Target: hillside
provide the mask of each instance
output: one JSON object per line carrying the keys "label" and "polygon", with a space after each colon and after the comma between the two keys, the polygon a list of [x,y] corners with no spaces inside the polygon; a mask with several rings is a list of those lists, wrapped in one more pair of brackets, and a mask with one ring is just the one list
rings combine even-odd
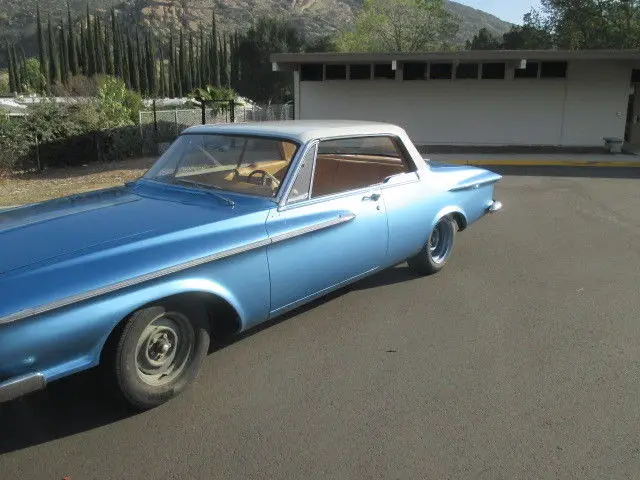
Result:
{"label": "hillside", "polygon": [[[357,10],[362,4],[361,0],[155,0],[70,0],[73,17],[85,15],[87,1],[91,10],[100,9],[105,13],[113,6],[125,13],[132,23],[151,26],[154,32],[163,33],[171,26],[181,25],[196,28],[201,22],[210,22],[212,6],[216,9],[222,28],[227,30],[248,28],[253,18],[264,14],[290,17],[311,39],[332,34],[348,25]],[[36,3],[39,2],[43,17],[50,13],[55,22],[66,17],[66,2],[59,0],[0,0],[0,41],[4,45],[5,41],[20,41],[27,54],[34,55],[36,48],[34,40]],[[480,28],[485,27],[495,34],[501,34],[509,30],[511,25],[490,14],[454,2],[448,1],[448,9],[462,19],[458,41],[462,43],[473,36]]]}

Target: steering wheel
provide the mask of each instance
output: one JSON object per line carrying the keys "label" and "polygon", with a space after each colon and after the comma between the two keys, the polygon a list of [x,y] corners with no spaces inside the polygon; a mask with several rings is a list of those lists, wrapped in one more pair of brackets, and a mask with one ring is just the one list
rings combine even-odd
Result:
{"label": "steering wheel", "polygon": [[274,183],[276,187],[280,184],[279,180],[267,171],[260,169],[259,169],[252,171],[247,177],[247,182],[249,182],[252,176],[257,175],[259,175],[258,174],[262,176],[262,180],[261,184],[262,186],[266,186],[267,177],[268,178],[270,178]]}

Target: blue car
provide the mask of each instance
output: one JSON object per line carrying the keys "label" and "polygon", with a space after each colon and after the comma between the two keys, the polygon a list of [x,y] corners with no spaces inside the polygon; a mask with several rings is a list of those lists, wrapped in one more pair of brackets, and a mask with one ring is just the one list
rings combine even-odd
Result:
{"label": "blue car", "polygon": [[402,128],[384,123],[335,121],[292,121],[204,126],[187,129],[143,177],[126,185],[17,208],[0,213],[0,401],[7,401],[44,387],[50,382],[99,365],[118,394],[133,408],[141,410],[155,407],[182,392],[196,377],[216,333],[228,329],[238,333],[380,270],[405,262],[419,274],[426,275],[440,271],[452,254],[456,235],[486,214],[502,207],[494,198],[494,186],[501,176],[475,167],[438,164],[423,159]]}

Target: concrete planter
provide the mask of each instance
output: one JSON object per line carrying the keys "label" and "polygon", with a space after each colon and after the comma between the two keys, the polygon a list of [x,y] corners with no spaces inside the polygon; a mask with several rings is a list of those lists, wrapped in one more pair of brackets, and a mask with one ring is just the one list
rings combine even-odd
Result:
{"label": "concrete planter", "polygon": [[623,139],[610,137],[605,137],[604,139],[605,145],[611,154],[612,153],[622,153],[622,149],[624,141]]}

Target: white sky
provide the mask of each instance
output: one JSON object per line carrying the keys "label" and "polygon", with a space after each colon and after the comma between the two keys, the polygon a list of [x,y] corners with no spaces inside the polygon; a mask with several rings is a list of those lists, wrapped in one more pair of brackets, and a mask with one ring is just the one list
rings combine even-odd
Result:
{"label": "white sky", "polygon": [[521,24],[523,15],[529,12],[532,7],[539,8],[540,4],[539,0],[455,0],[458,2],[489,13],[509,22]]}

